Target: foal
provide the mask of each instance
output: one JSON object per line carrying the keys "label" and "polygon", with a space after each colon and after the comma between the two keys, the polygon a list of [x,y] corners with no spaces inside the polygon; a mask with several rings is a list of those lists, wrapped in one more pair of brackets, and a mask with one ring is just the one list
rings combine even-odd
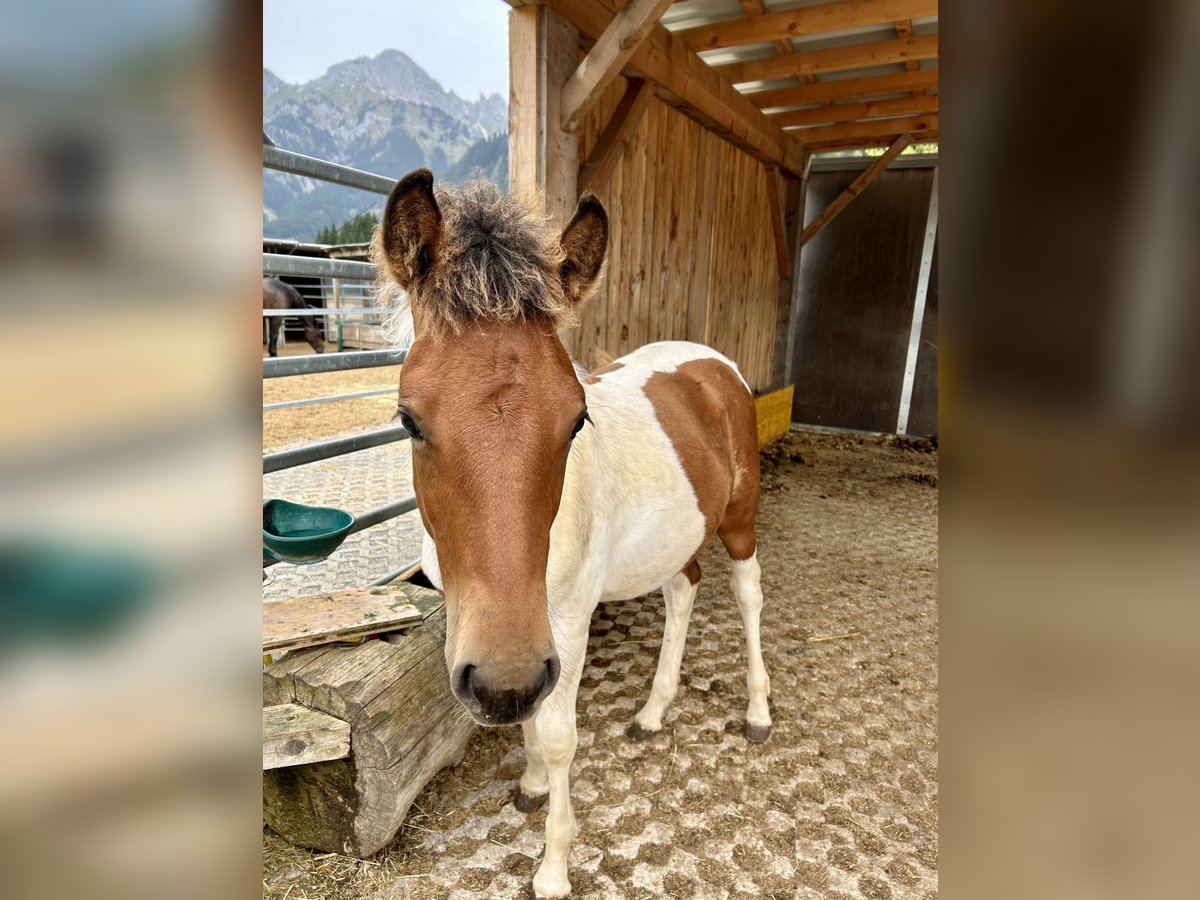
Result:
{"label": "foal", "polygon": [[677,686],[688,622],[700,577],[697,558],[715,533],[733,558],[732,587],[743,618],[749,667],[746,737],[765,741],[771,727],[759,634],[762,599],[755,535],[759,473],[755,404],[735,365],[708,347],[682,342],[652,343],[588,376],[576,371],[557,335],[599,282],[609,234],[606,213],[594,196],[586,194],[560,237],[532,212],[483,184],[461,192],[435,191],[428,169],[405,176],[392,191],[373,246],[379,271],[406,292],[415,337],[399,379],[399,418],[411,434],[414,486],[425,530],[423,569],[445,595],[448,626],[446,658],[453,693],[481,725],[523,723],[527,766],[516,797],[517,808],[529,812],[549,796],[544,858],[532,882],[538,897],[565,897],[570,891],[566,861],[575,826],[567,778],[576,747],[576,700],[592,613],[599,602],[637,597],[661,586],[666,602],[666,628],[651,695],[628,729],[635,740],[657,732]]}

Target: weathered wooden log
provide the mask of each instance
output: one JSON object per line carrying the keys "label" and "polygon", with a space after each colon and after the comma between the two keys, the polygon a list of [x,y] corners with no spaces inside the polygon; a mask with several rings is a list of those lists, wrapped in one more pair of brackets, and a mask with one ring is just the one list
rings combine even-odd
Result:
{"label": "weathered wooden log", "polygon": [[264,672],[264,705],[296,703],[350,723],[351,752],[349,758],[264,771],[264,820],[280,835],[294,844],[328,852],[337,852],[362,858],[373,854],[390,842],[402,823],[413,800],[439,769],[460,761],[475,726],[450,693],[444,658],[445,616],[436,594],[425,592],[438,601],[435,611],[427,612],[434,604],[416,603],[427,616],[422,625],[406,633],[353,646],[322,646],[294,652]]}

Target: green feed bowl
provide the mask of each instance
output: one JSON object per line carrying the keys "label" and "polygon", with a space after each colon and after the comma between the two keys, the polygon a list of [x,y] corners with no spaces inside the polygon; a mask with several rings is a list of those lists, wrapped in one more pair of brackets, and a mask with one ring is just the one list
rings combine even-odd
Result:
{"label": "green feed bowl", "polygon": [[354,516],[340,509],[307,506],[273,498],[263,503],[263,533],[264,561],[269,553],[287,562],[303,564],[321,561],[337,550],[347,536],[355,521]]}

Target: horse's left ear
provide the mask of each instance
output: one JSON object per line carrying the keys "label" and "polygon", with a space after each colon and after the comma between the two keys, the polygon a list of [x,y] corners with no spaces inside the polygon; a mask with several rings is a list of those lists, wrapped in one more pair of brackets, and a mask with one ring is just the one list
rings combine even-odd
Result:
{"label": "horse's left ear", "polygon": [[573,303],[581,302],[589,297],[597,285],[603,267],[608,241],[608,217],[602,205],[593,193],[584,194],[573,217],[562,233],[561,242],[566,257],[561,270],[562,280],[568,299]]}

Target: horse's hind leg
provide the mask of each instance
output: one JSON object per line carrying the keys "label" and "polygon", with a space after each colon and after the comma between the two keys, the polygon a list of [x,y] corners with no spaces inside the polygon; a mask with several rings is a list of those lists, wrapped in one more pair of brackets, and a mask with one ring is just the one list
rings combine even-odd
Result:
{"label": "horse's hind leg", "polygon": [[677,693],[681,665],[690,617],[700,578],[700,566],[693,560],[684,570],[673,577],[663,588],[666,610],[666,621],[657,669],[649,699],[627,729],[628,737],[640,741],[662,729],[662,714]]}
{"label": "horse's hind leg", "polygon": [[770,693],[770,682],[762,657],[760,627],[763,598],[760,582],[761,570],[756,554],[755,519],[757,500],[756,496],[730,510],[731,514],[718,530],[718,535],[732,559],[731,586],[740,610],[744,628],[748,665],[747,682],[749,701],[745,729],[746,738],[753,742],[764,742],[770,733],[772,726],[767,699]]}

